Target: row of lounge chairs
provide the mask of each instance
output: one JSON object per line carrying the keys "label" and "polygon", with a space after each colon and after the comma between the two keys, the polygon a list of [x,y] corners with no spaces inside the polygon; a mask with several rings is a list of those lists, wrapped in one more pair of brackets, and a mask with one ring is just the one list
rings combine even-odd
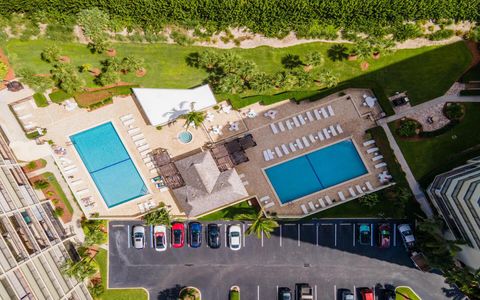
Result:
{"label": "row of lounge chairs", "polygon": [[387,163],[380,161],[384,158],[383,155],[379,154],[379,148],[375,146],[375,141],[373,140],[367,140],[369,141],[365,141],[363,144],[364,147],[369,147],[371,148],[367,148],[366,153],[369,154],[373,154],[373,157],[370,159],[374,162],[379,162],[375,164],[375,168],[377,169],[382,168],[387,166]]}
{"label": "row of lounge chairs", "polygon": [[140,211],[141,214],[146,213],[146,212],[151,210],[156,207],[156,206],[153,200],[150,200],[150,201],[143,203],[138,203],[137,205]]}
{"label": "row of lounge chairs", "polygon": [[305,112],[305,115],[302,113],[285,120],[270,124],[271,129],[274,134],[278,134],[278,133],[287,131],[288,130],[292,130],[297,127],[300,127],[307,124],[307,121],[312,122],[319,120],[328,118],[335,115],[334,111],[331,105],[325,106],[327,107],[316,108],[311,111]]}
{"label": "row of lounge chairs", "polygon": [[[315,212],[319,210],[323,209],[338,201],[334,199],[333,200],[327,195],[320,198],[315,201],[311,201],[307,203],[307,205],[303,204],[301,206],[302,211],[304,215]],[[348,189],[350,195],[348,198],[342,191],[338,191],[339,201],[346,201],[353,198],[368,192],[373,192],[374,190],[372,185],[369,181],[365,181],[365,186],[355,185],[355,190],[353,186]],[[307,206],[308,205],[308,209]]]}
{"label": "row of lounge chairs", "polygon": [[280,158],[293,152],[307,148],[318,141],[324,141],[343,133],[344,132],[340,124],[332,125],[328,127],[324,128],[316,133],[311,134],[298,138],[291,142],[287,144],[283,144],[279,146],[275,146],[273,150],[269,149],[263,150],[264,160],[267,161],[273,160],[276,157]]}

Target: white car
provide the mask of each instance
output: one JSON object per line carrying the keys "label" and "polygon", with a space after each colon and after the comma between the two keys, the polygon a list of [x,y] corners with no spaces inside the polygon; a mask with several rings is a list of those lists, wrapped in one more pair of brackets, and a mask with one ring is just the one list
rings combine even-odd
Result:
{"label": "white car", "polygon": [[415,245],[415,238],[409,224],[401,224],[397,226],[400,233],[401,237],[405,247],[408,249],[406,250],[411,250]]}
{"label": "white car", "polygon": [[241,235],[242,237],[241,227],[238,225],[231,225],[228,230],[229,245],[230,249],[235,251],[240,250],[241,246]]}
{"label": "white car", "polygon": [[132,229],[132,235],[134,248],[139,249],[141,249],[145,248],[145,228],[141,225],[134,225]]}
{"label": "white car", "polygon": [[153,235],[154,241],[154,247],[156,251],[165,251],[167,248],[167,231],[166,226],[162,225],[156,225],[154,228],[154,237]]}

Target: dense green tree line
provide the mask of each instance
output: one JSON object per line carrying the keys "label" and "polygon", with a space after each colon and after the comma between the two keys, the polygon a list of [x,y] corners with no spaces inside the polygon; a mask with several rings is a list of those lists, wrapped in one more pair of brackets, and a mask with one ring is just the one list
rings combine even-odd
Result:
{"label": "dense green tree line", "polygon": [[139,26],[151,30],[159,30],[166,24],[177,24],[190,27],[199,25],[213,31],[230,27],[245,26],[256,32],[261,32],[271,36],[281,36],[292,30],[307,33],[312,31],[316,34],[322,34],[322,30],[317,28],[319,24],[330,27],[325,34],[332,31],[331,26],[354,29],[369,32],[386,25],[398,24],[406,20],[435,19],[478,20],[480,10],[480,0],[346,0],[342,1],[320,0],[203,0],[41,0],[0,0],[0,14],[7,16],[15,12],[30,15],[42,14],[51,21],[72,21],[82,9],[97,7],[109,13],[117,28],[124,26],[132,27]]}

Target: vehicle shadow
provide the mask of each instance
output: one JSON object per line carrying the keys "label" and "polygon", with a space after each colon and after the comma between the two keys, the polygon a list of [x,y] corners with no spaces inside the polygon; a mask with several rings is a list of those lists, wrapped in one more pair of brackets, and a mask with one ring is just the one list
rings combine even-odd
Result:
{"label": "vehicle shadow", "polygon": [[177,300],[179,296],[180,291],[185,287],[177,284],[173,287],[165,289],[159,292],[157,296],[157,300]]}

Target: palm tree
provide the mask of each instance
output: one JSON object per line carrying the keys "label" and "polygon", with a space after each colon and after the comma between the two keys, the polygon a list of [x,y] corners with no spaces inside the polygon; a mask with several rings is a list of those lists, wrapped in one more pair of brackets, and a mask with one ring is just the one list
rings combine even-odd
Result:
{"label": "palm tree", "polygon": [[338,85],[339,81],[336,75],[334,75],[331,71],[327,70],[321,73],[319,77],[319,81],[329,88],[336,87],[334,86]]}
{"label": "palm tree", "polygon": [[87,260],[84,258],[78,262],[75,262],[71,259],[67,259],[61,267],[62,273],[69,277],[75,278],[79,281],[82,281],[89,277],[93,276],[97,271],[95,267],[91,263],[91,259]]}
{"label": "palm tree", "polygon": [[168,210],[164,207],[162,207],[152,212],[146,214],[143,218],[144,218],[145,224],[150,225],[162,225],[169,226],[172,222],[172,217],[169,210]]}
{"label": "palm tree", "polygon": [[204,121],[206,116],[206,112],[196,111],[194,108],[194,102],[192,102],[191,105],[191,111],[188,113],[181,116],[181,118],[185,119],[185,126],[187,130],[193,123],[194,127],[199,127]]}
{"label": "palm tree", "polygon": [[270,218],[264,216],[263,211],[260,211],[257,216],[254,220],[252,220],[251,216],[244,216],[245,219],[249,219],[253,221],[253,223],[249,226],[245,233],[245,234],[250,235],[253,233],[256,233],[257,237],[261,239],[262,233],[268,238],[272,237],[271,236],[271,232],[272,232],[279,226],[278,222]]}
{"label": "palm tree", "polygon": [[333,46],[328,49],[327,54],[332,61],[341,61],[347,58],[347,56],[348,58],[347,49],[344,45],[340,44],[334,44]]}
{"label": "palm tree", "polygon": [[52,45],[46,48],[41,52],[41,56],[42,60],[43,60],[50,63],[53,62],[58,61],[60,57],[60,50],[56,45]]}
{"label": "palm tree", "polygon": [[105,233],[98,228],[98,229],[92,231],[91,229],[85,238],[84,245],[88,247],[90,246],[102,244],[104,242],[105,238]]}
{"label": "palm tree", "polygon": [[143,58],[132,55],[130,55],[125,57],[122,61],[122,69],[127,72],[133,72],[138,71],[144,68],[145,63]]}
{"label": "palm tree", "polygon": [[323,55],[320,52],[316,51],[312,51],[314,52],[309,52],[305,57],[304,61],[307,66],[310,67],[315,67],[323,65],[324,61]]}
{"label": "palm tree", "polygon": [[287,54],[286,56],[282,57],[281,62],[285,68],[289,69],[293,69],[299,66],[303,65],[303,63],[301,60],[299,55]]}
{"label": "palm tree", "polygon": [[104,291],[104,287],[102,283],[98,282],[99,283],[94,283],[89,286],[88,289],[91,295],[95,297],[95,298],[101,295]]}
{"label": "palm tree", "polygon": [[259,92],[264,92],[269,89],[273,87],[273,79],[270,75],[263,72],[258,72],[250,83],[251,90],[252,89]]}

